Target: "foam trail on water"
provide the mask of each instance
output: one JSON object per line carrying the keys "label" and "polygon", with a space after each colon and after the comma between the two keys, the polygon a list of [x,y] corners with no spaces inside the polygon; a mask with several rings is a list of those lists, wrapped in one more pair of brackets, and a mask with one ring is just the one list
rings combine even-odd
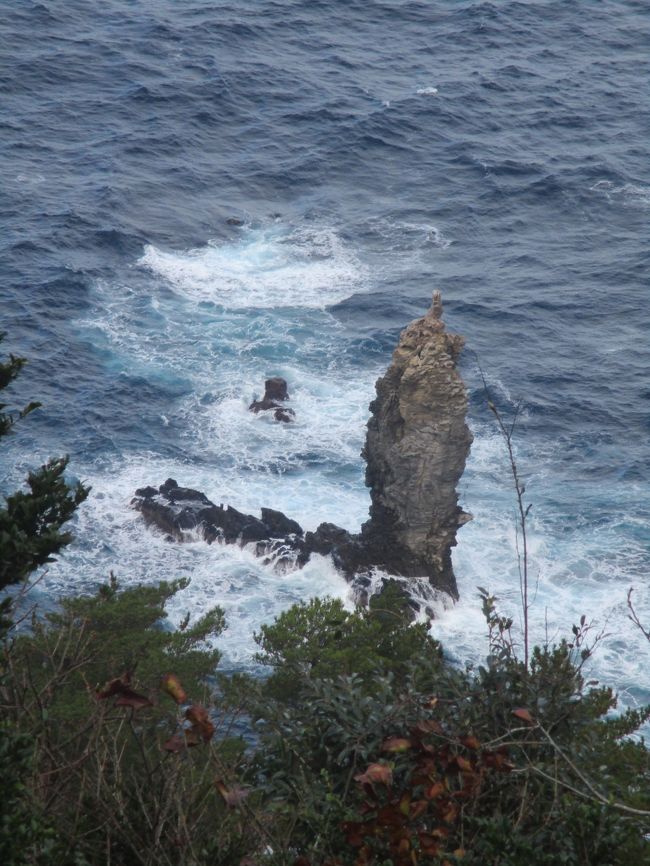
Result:
{"label": "foam trail on water", "polygon": [[364,269],[354,254],[334,230],[326,228],[274,226],[270,228],[246,229],[238,240],[230,243],[212,242],[203,247],[183,252],[166,252],[149,244],[138,264],[171,283],[177,291],[197,301],[210,301],[232,309],[298,307],[322,308],[335,303],[364,288]]}

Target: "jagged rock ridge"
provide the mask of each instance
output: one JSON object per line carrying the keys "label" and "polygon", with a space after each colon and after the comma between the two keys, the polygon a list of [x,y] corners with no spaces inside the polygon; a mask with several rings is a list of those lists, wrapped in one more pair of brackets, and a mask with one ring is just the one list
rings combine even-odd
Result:
{"label": "jagged rock ridge", "polygon": [[439,293],[434,294],[432,306],[424,317],[410,324],[402,333],[386,375],[378,380],[363,455],[367,462],[366,481],[371,490],[370,518],[357,536],[331,523],[322,523],[315,532],[305,532],[299,524],[278,511],[262,507],[260,518],[212,502],[201,492],[180,486],[171,478],[158,488],[139,488],[132,502],[148,523],[156,525],[173,540],[183,541],[190,531],[199,532],[206,541],[248,545],[276,567],[285,569],[303,566],[313,553],[331,555],[336,566],[361,589],[368,584],[362,575],[374,567],[403,577],[427,577],[433,587],[457,598],[456,584],[451,566],[451,552],[457,528],[470,518],[457,505],[456,485],[462,473],[472,438],[466,423],[467,397],[465,388],[456,368],[456,361],[464,342],[461,337],[446,333],[441,318],[442,307]]}

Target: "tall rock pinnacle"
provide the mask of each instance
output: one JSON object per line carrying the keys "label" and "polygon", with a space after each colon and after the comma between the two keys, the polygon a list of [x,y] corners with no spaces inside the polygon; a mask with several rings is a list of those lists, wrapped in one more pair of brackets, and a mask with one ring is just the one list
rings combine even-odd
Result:
{"label": "tall rock pinnacle", "polygon": [[375,565],[402,576],[428,576],[433,586],[458,598],[457,587],[451,564],[451,548],[455,545],[457,528],[471,518],[459,508],[456,486],[464,469],[472,438],[466,422],[467,396],[465,387],[456,367],[456,360],[464,344],[463,337],[445,332],[440,293],[435,291],[431,307],[424,317],[413,322],[402,332],[387,373],[376,382],[377,397],[370,405],[371,413],[363,456],[367,460],[366,483],[371,489],[370,519],[362,527],[361,541]]}

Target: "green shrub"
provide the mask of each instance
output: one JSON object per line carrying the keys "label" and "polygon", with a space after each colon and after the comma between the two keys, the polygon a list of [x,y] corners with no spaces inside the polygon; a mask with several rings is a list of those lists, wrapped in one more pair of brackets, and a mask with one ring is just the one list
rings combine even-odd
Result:
{"label": "green shrub", "polygon": [[391,673],[399,683],[413,675],[414,667],[429,672],[442,666],[440,645],[428,633],[428,626],[424,623],[411,625],[398,600],[387,596],[379,607],[372,604],[366,609],[347,611],[340,600],[328,598],[298,604],[281,614],[272,625],[263,625],[256,639],[260,649],[256,659],[274,670],[266,685],[265,693],[270,699],[299,700],[303,682],[354,675],[369,688],[373,688],[374,678]]}

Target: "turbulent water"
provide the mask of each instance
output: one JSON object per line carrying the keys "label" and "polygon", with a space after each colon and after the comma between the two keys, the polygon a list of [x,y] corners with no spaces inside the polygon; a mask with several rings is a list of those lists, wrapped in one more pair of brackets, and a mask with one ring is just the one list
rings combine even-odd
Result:
{"label": "turbulent water", "polygon": [[[460,500],[475,520],[461,530],[454,560],[462,601],[441,614],[432,628],[455,658],[475,662],[487,651],[475,586],[488,587],[519,620],[513,496],[504,449],[488,410],[476,359],[505,418],[522,402],[515,447],[532,508],[529,535],[534,601],[531,617],[537,641],[564,634],[583,613],[605,632],[591,674],[616,686],[625,705],[650,699],[650,649],[626,617],[626,588],[635,585],[639,612],[650,623],[650,313],[648,305],[648,222],[650,218],[650,9],[644,0],[538,0],[428,3],[417,0],[103,0],[11,0],[0,19],[2,45],[2,321],[7,349],[31,359],[18,391],[45,403],[3,447],[2,488],[11,491],[31,464],[69,452],[72,472],[94,488],[76,521],[76,543],[44,576],[37,590],[46,605],[59,594],[88,589],[113,570],[124,584],[190,574],[193,583],[177,598],[173,616],[222,603],[230,626],[220,641],[228,665],[250,665],[254,629],[297,600],[324,593],[347,598],[347,586],[324,558],[289,576],[270,572],[244,550],[169,544],[145,527],[128,505],[134,488],[173,477],[241,510],[278,507],[310,529],[326,518],[357,530],[370,504],[360,454],[375,379],[386,366],[400,329],[428,307],[432,288],[442,289],[448,326],[468,340],[461,369],[470,389],[470,421],[475,437]],[[246,411],[270,374],[286,377],[298,421],[285,426]]]}

